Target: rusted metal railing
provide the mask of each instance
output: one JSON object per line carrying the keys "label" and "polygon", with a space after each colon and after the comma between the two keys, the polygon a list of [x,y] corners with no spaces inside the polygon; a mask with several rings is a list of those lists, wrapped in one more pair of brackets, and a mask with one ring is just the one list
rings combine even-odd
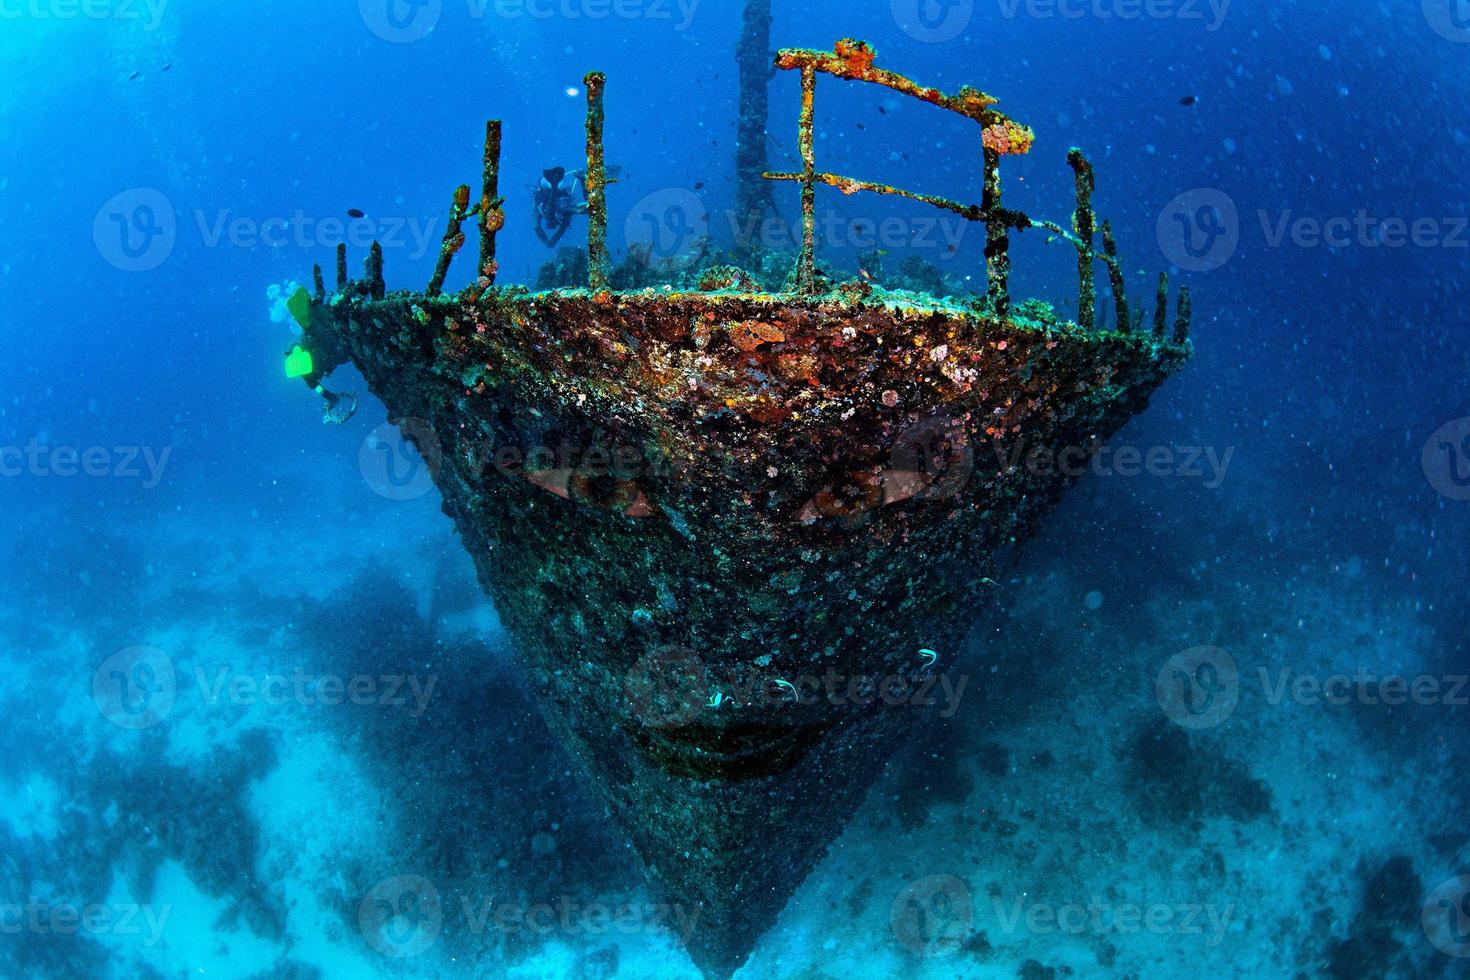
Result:
{"label": "rusted metal railing", "polygon": [[[815,292],[815,191],[818,184],[827,184],[850,194],[862,191],[901,197],[944,209],[987,225],[987,290],[993,309],[1002,314],[1009,303],[1009,231],[1030,226],[1026,215],[1003,208],[999,166],[1001,156],[1028,152],[1035,137],[1031,130],[993,109],[998,100],[968,86],[953,95],[919,85],[903,75],[875,67],[873,49],[864,42],[849,39],[838,42],[833,52],[788,48],[777,53],[776,66],[783,70],[800,70],[802,88],[800,143],[803,170],[798,173],[766,173],[766,179],[798,182],[802,184],[803,246],[798,268],[798,291],[809,295]],[[971,205],[817,170],[814,159],[815,84],[818,72],[844,79],[872,83],[935,105],[981,124],[985,190],[982,205]]]}
{"label": "rusted metal railing", "polygon": [[[801,172],[764,173],[769,180],[799,182],[802,186],[803,244],[798,266],[798,293],[815,294],[815,189],[820,184],[834,187],[848,194],[868,192],[910,199],[987,225],[985,256],[989,308],[997,316],[1005,315],[1009,309],[1010,232],[1033,228],[1046,230],[1077,249],[1079,282],[1078,323],[1086,329],[1096,329],[1095,262],[1106,265],[1120,333],[1142,328],[1143,309],[1131,310],[1125,294],[1125,281],[1110,223],[1101,223],[1102,251],[1097,250],[1094,240],[1099,229],[1091,198],[1095,190],[1094,169],[1079,149],[1071,149],[1067,160],[1075,175],[1076,203],[1070,232],[1053,222],[1034,219],[1003,206],[999,164],[1002,157],[1028,153],[1034,140],[1034,132],[994,109],[997,99],[968,86],[953,95],[919,85],[903,75],[875,67],[873,49],[863,41],[841,40],[832,52],[788,48],[777,53],[776,67],[801,72],[802,100],[800,131]],[[814,158],[815,85],[818,72],[879,85],[969,118],[982,126],[983,198],[978,206],[817,170]],[[1162,336],[1167,315],[1168,284],[1166,275],[1160,281],[1154,336]],[[1182,343],[1189,331],[1190,305],[1187,290],[1180,296],[1180,314],[1175,325],[1175,340]]]}
{"label": "rusted metal railing", "polygon": [[[900,74],[876,67],[873,49],[864,42],[849,39],[838,42],[832,52],[788,48],[777,53],[776,68],[801,72],[800,172],[763,172],[767,180],[800,182],[802,189],[803,237],[797,269],[797,293],[808,296],[817,294],[815,198],[818,185],[832,186],[846,194],[867,192],[913,200],[986,225],[986,271],[989,314],[1003,317],[1009,312],[1010,232],[1034,228],[1045,230],[1077,249],[1079,284],[1078,324],[1087,330],[1097,329],[1095,263],[1106,265],[1120,333],[1143,331],[1144,306],[1131,307],[1125,295],[1125,281],[1111,225],[1105,221],[1099,226],[1091,203],[1096,181],[1092,166],[1079,149],[1071,149],[1067,160],[1075,175],[1076,201],[1071,230],[1003,206],[999,166],[1001,157],[1028,153],[1035,139],[1032,130],[995,110],[997,99],[966,85],[953,95],[922,86]],[[879,85],[970,119],[982,127],[983,197],[979,206],[818,170],[815,159],[815,92],[818,73]],[[464,222],[479,217],[480,249],[477,289],[493,286],[497,274],[496,237],[506,222],[499,182],[502,131],[499,119],[487,122],[481,198],[472,203],[468,184],[455,189],[435,271],[426,293],[439,296],[453,259],[465,243]],[[604,73],[591,72],[583,79],[587,93],[585,194],[588,222],[588,284],[593,293],[605,293],[610,287],[604,137]],[[381,246],[374,242],[367,261],[366,288],[372,300],[385,297]],[[1162,340],[1168,324],[1168,276],[1159,277],[1153,336]],[[1173,341],[1184,343],[1190,331],[1191,303],[1187,286],[1179,296]],[[335,281],[339,292],[348,287],[345,246],[338,246]],[[319,267],[313,270],[317,299],[325,299],[324,276]],[[1102,250],[1094,243],[1100,230]]]}

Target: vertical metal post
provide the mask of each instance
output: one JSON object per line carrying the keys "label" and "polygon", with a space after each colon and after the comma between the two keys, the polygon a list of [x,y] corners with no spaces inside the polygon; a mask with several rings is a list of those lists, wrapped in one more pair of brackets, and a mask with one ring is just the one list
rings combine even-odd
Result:
{"label": "vertical metal post", "polygon": [[1118,333],[1130,333],[1133,328],[1133,319],[1126,296],[1126,286],[1118,256],[1116,241],[1109,221],[1103,221],[1103,235],[1104,251],[1107,256],[1111,290],[1113,294],[1118,322],[1117,329]]}
{"label": "vertical metal post", "polygon": [[760,229],[774,208],[771,186],[763,179],[768,160],[769,85],[772,74],[772,0],[745,0],[742,32],[736,55],[739,72],[739,118],[736,149],[737,188],[736,209],[740,238],[736,243],[736,252],[744,259],[756,260],[760,250]]}
{"label": "vertical metal post", "polygon": [[386,288],[384,277],[384,258],[381,244],[375,240],[372,244],[365,264],[366,276],[369,285],[370,299],[375,300],[381,300],[385,298]]}
{"label": "vertical metal post", "polygon": [[480,204],[480,256],[478,274],[494,283],[498,269],[496,258],[496,235],[505,222],[498,187],[502,137],[502,120],[489,120],[487,124],[481,199]]}
{"label": "vertical metal post", "polygon": [[454,192],[445,233],[433,276],[427,288],[427,295],[433,298],[440,295],[452,261],[464,244],[465,238],[462,227],[469,208],[470,190],[469,185],[460,185]]}
{"label": "vertical metal post", "polygon": [[1159,339],[1164,338],[1167,328],[1168,297],[1169,281],[1167,272],[1161,272],[1156,297],[1156,304],[1154,319],[1153,335]]}
{"label": "vertical metal post", "polygon": [[1178,309],[1173,338],[1174,343],[1183,345],[1188,339],[1191,325],[1192,308],[1190,290],[1187,285],[1181,288],[1178,303]]}
{"label": "vertical metal post", "polygon": [[1002,210],[1002,194],[999,170],[1000,153],[986,146],[984,150],[984,188],[982,207],[986,214],[986,226],[987,242],[985,250],[987,265],[988,296],[992,313],[998,317],[1007,316],[1009,309],[1009,228]]}
{"label": "vertical metal post", "polygon": [[603,139],[605,117],[603,99],[606,75],[593,71],[584,78],[588,98],[587,131],[587,172],[585,178],[588,209],[588,240],[589,286],[595,292],[607,289],[609,277],[607,250],[606,178]]}
{"label": "vertical metal post", "polygon": [[336,288],[338,292],[343,291],[348,284],[347,259],[347,248],[345,243],[339,243],[336,250]]}
{"label": "vertical metal post", "polygon": [[[1078,319],[1079,326],[1090,331],[1096,326],[1096,294],[1094,256],[1095,215],[1090,201],[1096,185],[1093,169],[1080,150],[1073,148],[1068,154],[1068,163],[1074,171],[1076,187],[1076,205],[1073,216],[1073,229],[1082,245],[1078,257],[1079,282]],[[1120,325],[1120,329],[1126,329],[1126,325]]]}
{"label": "vertical metal post", "polygon": [[814,100],[816,73],[814,66],[807,64],[801,68],[802,98],[799,145],[803,164],[802,204],[803,218],[803,245],[798,272],[798,291],[805,295],[815,295],[815,214],[816,172],[814,154]]}

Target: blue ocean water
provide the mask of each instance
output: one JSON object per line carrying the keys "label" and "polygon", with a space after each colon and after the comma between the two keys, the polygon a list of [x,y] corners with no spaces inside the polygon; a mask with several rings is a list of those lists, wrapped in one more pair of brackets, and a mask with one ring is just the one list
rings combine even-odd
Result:
{"label": "blue ocean water", "polygon": [[[359,378],[357,417],[325,427],[319,400],[280,368],[297,334],[283,300],[346,240],[352,274],[378,239],[390,288],[421,289],[433,272],[453,188],[478,184],[485,119],[504,120],[500,282],[533,285],[554,255],[531,233],[533,198],[544,169],[583,167],[586,71],[605,71],[613,262],[650,239],[670,272],[740,243],[735,162],[742,5],[732,0],[447,0],[224,4],[185,0],[0,0],[0,499],[8,544],[0,588],[0,977],[693,977],[679,917],[647,886],[637,858],[549,733],[436,492]],[[839,37],[869,40],[883,65],[948,91],[975,84],[1037,134],[1033,150],[1003,161],[1007,205],[1067,225],[1074,205],[1068,147],[1086,149],[1136,298],[1165,270],[1194,297],[1193,359],[1109,445],[997,583],[1000,605],[957,654],[964,694],[934,710],[758,945],[740,977],[1470,977],[1470,709],[1470,343],[1470,113],[1470,9],[1462,0],[1249,4],[1236,0],[896,0],[863,5],[775,2],[772,46],[830,48]],[[823,80],[815,146],[820,168],[962,200],[981,200],[980,152],[967,123],[888,92]],[[984,292],[984,232],[915,204],[821,189],[821,261],[840,279],[927,276],[955,294]],[[1075,254],[1034,231],[1015,237],[1012,291],[1076,316]],[[770,78],[769,163],[799,170],[796,78]],[[798,191],[781,184],[767,247],[792,251]],[[934,918],[916,932],[904,917],[916,893]],[[471,262],[459,259],[449,287],[472,283]]]}

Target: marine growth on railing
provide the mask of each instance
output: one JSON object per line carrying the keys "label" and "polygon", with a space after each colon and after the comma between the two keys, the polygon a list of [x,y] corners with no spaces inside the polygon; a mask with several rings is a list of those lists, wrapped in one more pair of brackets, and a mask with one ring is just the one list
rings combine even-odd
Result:
{"label": "marine growth on railing", "polygon": [[[1067,162],[1074,173],[1077,198],[1070,229],[1002,206],[1001,157],[1029,153],[1036,139],[1033,130],[994,109],[999,100],[968,85],[951,95],[919,84],[902,75],[876,66],[874,50],[863,41],[839,40],[833,52],[784,48],[775,59],[777,69],[800,72],[802,97],[799,125],[800,172],[764,172],[767,180],[798,182],[802,188],[803,240],[797,267],[797,295],[817,294],[815,191],[822,184],[851,195],[862,191],[913,200],[986,225],[986,302],[990,315],[1004,317],[1009,312],[1010,232],[1039,228],[1075,247],[1078,258],[1078,324],[1086,330],[1097,328],[1095,262],[1106,265],[1119,333],[1142,331],[1144,305],[1130,306],[1111,223],[1098,223],[1091,201],[1097,184],[1092,165],[1078,148],[1070,150]],[[818,170],[815,158],[815,94],[817,74],[874,84],[945,109],[981,126],[980,152],[983,169],[983,201],[977,205]],[[480,250],[475,292],[494,286],[497,275],[496,238],[507,222],[499,186],[502,131],[499,119],[487,122],[481,197],[472,203],[470,186],[461,184],[454,192],[435,271],[425,293],[440,296],[451,264],[465,243],[464,222],[478,217]],[[593,71],[583,79],[587,91],[586,154],[588,285],[597,294],[609,289],[604,113],[605,74]],[[381,247],[375,242],[368,258],[365,281],[355,288],[375,300],[385,296]],[[1188,339],[1192,307],[1187,286],[1180,291],[1172,340],[1178,344]],[[1153,336],[1163,340],[1168,324],[1168,276],[1160,275],[1153,326]],[[337,292],[349,289],[345,246],[339,246],[336,258]],[[313,277],[318,303],[325,298],[324,276],[318,266]],[[1100,231],[1103,248],[1095,246]]]}
{"label": "marine growth on railing", "polygon": [[[1044,229],[1072,244],[1078,251],[1080,326],[1092,330],[1096,323],[1095,261],[1107,265],[1120,333],[1141,328],[1144,309],[1131,310],[1125,294],[1125,283],[1110,223],[1102,222],[1103,252],[1093,245],[1098,226],[1091,202],[1096,183],[1093,168],[1079,149],[1071,149],[1068,160],[1075,174],[1077,202],[1070,233],[1053,222],[1032,219],[1024,213],[1003,207],[999,164],[1001,157],[1028,153],[1034,144],[1034,131],[994,109],[999,100],[967,85],[952,95],[919,84],[902,75],[876,66],[874,49],[865,42],[845,38],[830,52],[788,48],[777,53],[776,68],[800,71],[802,91],[799,143],[803,169],[799,172],[774,172],[763,174],[769,180],[799,182],[802,186],[803,246],[798,265],[798,291],[809,295],[816,292],[815,260],[816,240],[815,192],[820,183],[853,195],[862,191],[905,198],[949,211],[987,226],[986,265],[988,303],[992,314],[1003,317],[1009,310],[1010,230]],[[982,203],[975,205],[818,170],[815,161],[815,91],[817,73],[880,85],[970,119],[982,126],[981,149],[984,184]],[[1189,305],[1187,290],[1181,294],[1175,341],[1182,342],[1188,335]],[[1163,335],[1159,327],[1167,318],[1167,275],[1161,279],[1155,334]]]}

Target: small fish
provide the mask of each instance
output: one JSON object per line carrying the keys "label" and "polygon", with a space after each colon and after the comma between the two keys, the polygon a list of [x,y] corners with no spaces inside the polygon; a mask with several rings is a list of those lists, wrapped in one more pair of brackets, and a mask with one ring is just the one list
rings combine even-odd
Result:
{"label": "small fish", "polygon": [[172,67],[171,63],[163,66],[162,71],[165,72],[169,72]]}
{"label": "small fish", "polygon": [[857,129],[861,130],[865,130],[866,126],[860,122],[855,124]]}
{"label": "small fish", "polygon": [[1180,99],[1180,105],[1187,107],[1191,107],[1197,104],[1198,98],[1193,95],[1186,95]]}
{"label": "small fish", "polygon": [[887,115],[888,113],[888,109],[881,105],[877,107],[880,114]]}
{"label": "small fish", "polygon": [[140,71],[133,71],[129,76],[129,80],[137,80],[140,76]]}
{"label": "small fish", "polygon": [[697,191],[703,189],[706,185],[704,181],[699,181],[694,184],[693,189]]}
{"label": "small fish", "polygon": [[355,219],[360,219],[365,217],[365,213],[361,210],[356,208],[349,208],[346,213],[349,217]]}

